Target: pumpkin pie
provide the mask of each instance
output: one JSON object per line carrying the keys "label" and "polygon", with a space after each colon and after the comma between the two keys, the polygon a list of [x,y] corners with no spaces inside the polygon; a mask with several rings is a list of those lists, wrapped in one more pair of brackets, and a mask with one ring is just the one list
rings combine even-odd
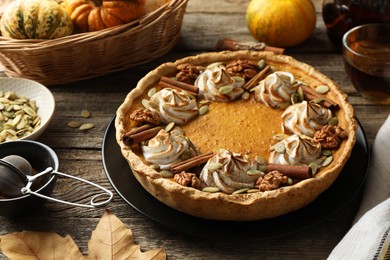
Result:
{"label": "pumpkin pie", "polygon": [[350,155],[356,139],[356,123],[352,106],[348,103],[346,94],[329,78],[311,66],[288,56],[274,54],[270,52],[238,51],[226,51],[202,54],[163,64],[147,74],[127,96],[117,111],[115,124],[117,141],[136,178],[148,192],[161,202],[179,211],[198,217],[215,220],[248,221],[272,218],[300,209],[311,202],[335,181]]}

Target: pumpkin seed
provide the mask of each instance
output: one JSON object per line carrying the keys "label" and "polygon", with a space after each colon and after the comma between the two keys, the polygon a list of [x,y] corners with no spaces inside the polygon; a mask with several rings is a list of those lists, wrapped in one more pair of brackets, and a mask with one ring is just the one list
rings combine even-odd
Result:
{"label": "pumpkin seed", "polygon": [[220,88],[219,87],[219,91],[220,93],[226,95],[224,94],[228,94],[232,92],[234,88],[234,86],[232,85],[227,85],[225,86],[224,86]]}
{"label": "pumpkin seed", "polygon": [[243,82],[244,80],[244,78],[239,76],[233,76],[232,79],[236,82]]}
{"label": "pumpkin seed", "polygon": [[259,59],[258,66],[260,70],[264,69],[264,68],[266,64],[264,59],[261,59],[260,61]]}
{"label": "pumpkin seed", "polygon": [[328,156],[324,161],[322,164],[323,167],[325,167],[329,165],[333,160],[333,156]]}
{"label": "pumpkin seed", "polygon": [[291,103],[294,104],[300,103],[300,101],[299,97],[297,93],[293,93],[291,96]]}
{"label": "pumpkin seed", "polygon": [[202,189],[202,191],[207,192],[213,193],[221,191],[220,190],[220,189],[216,187],[206,187]]}
{"label": "pumpkin seed", "polygon": [[209,106],[207,105],[205,105],[199,108],[199,114],[200,116],[204,115],[208,112],[209,108]]}
{"label": "pumpkin seed", "polygon": [[324,99],[319,97],[318,98],[314,98],[312,101],[312,102],[317,104],[323,101]]}
{"label": "pumpkin seed", "polygon": [[69,121],[67,125],[72,128],[79,128],[81,125],[81,123],[77,121]]}
{"label": "pumpkin seed", "polygon": [[25,118],[27,117],[21,117],[19,123],[15,126],[17,130],[23,130],[27,127],[25,126],[28,126],[28,119]]}
{"label": "pumpkin seed", "polygon": [[185,136],[186,140],[190,147],[191,148],[195,151],[198,152],[198,149],[190,139],[186,136],[186,138]]}
{"label": "pumpkin seed", "polygon": [[22,115],[18,114],[20,115],[15,116],[12,121],[11,124],[12,126],[16,126],[20,121],[22,119]]}
{"label": "pumpkin seed", "polygon": [[208,170],[213,171],[217,170],[223,167],[224,165],[220,163],[210,163],[207,167]]}
{"label": "pumpkin seed", "polygon": [[161,172],[160,170],[160,174],[165,178],[171,178],[175,175],[170,171],[166,170],[162,170]]}
{"label": "pumpkin seed", "polygon": [[302,88],[300,86],[297,91],[298,96],[301,103],[304,99],[304,93]]}
{"label": "pumpkin seed", "polygon": [[170,132],[174,127],[175,126],[175,122],[171,122],[165,127],[165,131],[168,132]]}
{"label": "pumpkin seed", "polygon": [[86,123],[81,125],[80,124],[79,130],[83,130],[82,131],[88,130],[94,127],[94,124],[90,123]]}
{"label": "pumpkin seed", "polygon": [[148,105],[148,109],[152,108],[157,109],[159,108],[159,106],[156,102],[150,101],[149,100],[147,107]]}
{"label": "pumpkin seed", "polygon": [[81,116],[84,118],[89,118],[91,114],[89,111],[84,109],[84,110],[81,111]]}
{"label": "pumpkin seed", "polygon": [[249,100],[250,96],[250,93],[248,92],[244,92],[241,97],[243,100]]}
{"label": "pumpkin seed", "polygon": [[260,156],[256,156],[255,159],[256,162],[261,165],[265,165],[266,163],[266,159],[264,157]]}
{"label": "pumpkin seed", "polygon": [[160,166],[156,164],[152,164],[151,166],[150,164],[150,168],[154,169],[155,170],[159,170],[160,168]]}
{"label": "pumpkin seed", "polygon": [[245,192],[248,193],[256,193],[261,191],[258,189],[249,189]]}
{"label": "pumpkin seed", "polygon": [[273,139],[279,141],[281,141],[289,137],[289,135],[285,134],[277,134],[273,136]]}
{"label": "pumpkin seed", "polygon": [[250,189],[248,188],[243,188],[239,189],[233,192],[232,194],[241,194],[246,192]]}
{"label": "pumpkin seed", "polygon": [[151,88],[148,92],[148,94],[147,92],[148,97],[152,97],[153,95],[157,93],[157,89],[155,88]]}
{"label": "pumpkin seed", "polygon": [[202,105],[209,104],[211,102],[209,100],[205,99],[202,100],[198,102],[201,106]]}
{"label": "pumpkin seed", "polygon": [[320,94],[325,94],[329,91],[329,87],[325,85],[319,85],[321,86],[317,86],[315,89],[316,92]]}
{"label": "pumpkin seed", "polygon": [[286,149],[284,143],[282,142],[278,142],[280,143],[276,143],[274,147],[275,147],[275,151],[278,153],[284,153]]}
{"label": "pumpkin seed", "polygon": [[327,149],[323,149],[322,151],[322,155],[327,156],[331,156],[332,155],[332,151]]}
{"label": "pumpkin seed", "polygon": [[337,117],[332,117],[328,122],[328,124],[334,126],[338,125],[339,122]]}
{"label": "pumpkin seed", "polygon": [[27,114],[33,117],[37,116],[36,115],[36,111],[34,111],[31,107],[25,106],[24,105],[23,109]]}
{"label": "pumpkin seed", "polygon": [[259,168],[260,171],[264,173],[265,171],[266,173],[267,167],[266,165],[265,165],[261,165]]}
{"label": "pumpkin seed", "polygon": [[312,170],[312,174],[315,175],[317,173],[318,165],[316,162],[311,162],[309,165],[309,166]]}
{"label": "pumpkin seed", "polygon": [[149,105],[149,101],[145,99],[142,100],[142,106],[143,104],[144,108],[148,109],[150,106]]}
{"label": "pumpkin seed", "polygon": [[245,173],[247,173],[247,175],[251,176],[260,175],[263,173],[259,170],[251,169],[253,170],[249,170]]}

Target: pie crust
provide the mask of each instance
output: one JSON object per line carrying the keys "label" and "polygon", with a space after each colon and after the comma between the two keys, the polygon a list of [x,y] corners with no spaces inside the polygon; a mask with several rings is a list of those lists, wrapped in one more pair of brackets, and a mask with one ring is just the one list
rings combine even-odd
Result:
{"label": "pie crust", "polygon": [[[179,211],[201,218],[217,220],[240,221],[250,221],[271,218],[294,211],[303,207],[311,202],[334,182],[348,159],[356,140],[356,132],[357,124],[355,120],[353,108],[347,101],[347,95],[342,92],[335,82],[311,66],[286,55],[276,55],[270,52],[238,51],[234,52],[228,51],[207,53],[181,59],[173,62],[163,64],[147,74],[127,96],[122,105],[118,108],[115,122],[117,142],[120,146],[122,154],[128,162],[136,178],[148,192],[161,202]],[[136,148],[124,144],[122,137],[129,129],[128,114],[136,108],[146,95],[149,89],[157,85],[162,76],[174,76],[177,71],[177,64],[187,63],[204,66],[216,62],[226,62],[239,59],[244,60],[259,60],[264,59],[266,63],[282,71],[290,72],[298,79],[303,81],[309,85],[327,85],[330,90],[326,95],[340,106],[336,113],[340,125],[348,134],[348,138],[344,139],[339,148],[333,152],[333,162],[311,178],[300,181],[290,186],[285,186],[274,190],[254,193],[232,194],[226,194],[221,192],[213,193],[206,192],[190,187],[183,186],[167,178],[163,178],[161,174],[146,163]]]}

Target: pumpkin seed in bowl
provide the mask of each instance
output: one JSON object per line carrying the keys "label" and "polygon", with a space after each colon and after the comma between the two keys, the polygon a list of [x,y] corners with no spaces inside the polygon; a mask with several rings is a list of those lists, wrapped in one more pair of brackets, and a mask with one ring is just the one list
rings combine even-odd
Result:
{"label": "pumpkin seed in bowl", "polygon": [[55,104],[54,98],[49,90],[41,84],[32,80],[16,78],[0,78],[0,143],[2,142],[27,139],[28,140],[33,140],[38,138],[48,126],[54,112]]}

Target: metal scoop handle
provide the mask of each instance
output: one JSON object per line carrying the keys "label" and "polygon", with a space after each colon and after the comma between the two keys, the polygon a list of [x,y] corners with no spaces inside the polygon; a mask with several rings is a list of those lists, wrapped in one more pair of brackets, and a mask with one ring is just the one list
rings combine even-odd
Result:
{"label": "metal scoop handle", "polygon": [[[54,171],[52,167],[48,167],[47,169],[39,173],[32,176],[27,176],[28,182],[25,187],[22,188],[21,191],[24,194],[31,194],[41,198],[74,206],[89,208],[98,208],[103,207],[110,203],[113,198],[113,193],[107,189],[99,185],[81,178],[60,172]],[[47,174],[53,174],[77,180],[93,186],[100,189],[105,192],[96,195],[92,197],[89,204],[83,204],[75,203],[57,199],[52,197],[46,196],[31,190],[31,186],[34,180],[41,176]],[[99,198],[103,196],[108,196],[108,199],[101,201],[97,201],[98,197]]]}

